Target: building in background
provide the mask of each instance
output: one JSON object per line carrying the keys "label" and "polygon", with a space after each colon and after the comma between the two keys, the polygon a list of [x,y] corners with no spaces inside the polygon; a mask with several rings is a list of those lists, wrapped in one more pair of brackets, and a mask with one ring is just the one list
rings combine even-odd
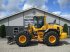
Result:
{"label": "building in background", "polygon": [[19,12],[15,14],[4,18],[0,20],[0,25],[5,25],[6,27],[6,35],[8,36],[12,36],[12,35],[17,33],[21,31],[23,31],[24,27],[25,27],[29,24],[27,23],[33,23],[33,17],[36,16],[45,16],[46,14],[46,22],[49,23],[53,23],[51,22],[56,21],[56,23],[63,26],[65,24],[69,25],[68,26],[68,33],[70,36],[70,20],[65,19],[61,17],[47,12],[37,8],[30,8],[32,9],[28,9],[24,11]]}

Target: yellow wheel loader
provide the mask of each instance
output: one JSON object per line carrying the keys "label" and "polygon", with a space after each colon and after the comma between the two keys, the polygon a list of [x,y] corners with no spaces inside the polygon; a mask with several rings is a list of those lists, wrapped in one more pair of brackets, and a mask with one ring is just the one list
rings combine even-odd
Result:
{"label": "yellow wheel loader", "polygon": [[29,41],[33,41],[38,40],[39,42],[43,42],[49,46],[54,46],[59,44],[60,39],[63,39],[67,37],[67,33],[65,32],[63,32],[63,27],[59,25],[55,24],[50,24],[46,23],[46,16],[34,16],[33,19],[33,24],[29,24],[27,29],[22,32],[21,32],[17,35],[16,36],[16,43],[18,46],[22,46],[22,47],[26,46],[31,42]]}

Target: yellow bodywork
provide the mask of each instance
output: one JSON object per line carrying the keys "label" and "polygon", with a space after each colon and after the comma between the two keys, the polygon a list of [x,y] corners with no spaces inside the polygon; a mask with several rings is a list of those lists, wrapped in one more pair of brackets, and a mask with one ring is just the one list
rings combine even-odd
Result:
{"label": "yellow bodywork", "polygon": [[[56,31],[59,26],[60,30],[58,31],[60,31],[59,36],[60,34],[60,39],[68,38],[67,37],[67,33],[65,32],[63,32],[63,27],[59,25],[55,24],[50,24],[46,23],[46,15],[44,18],[44,25],[40,28],[36,28],[35,26],[31,25],[30,25],[28,30],[29,30],[30,33],[32,33],[32,31],[37,32],[37,37],[36,35],[37,39],[37,40],[42,41],[43,39],[44,32],[42,31],[45,30],[46,31],[48,29],[56,29]],[[35,38],[35,36],[32,37]]]}
{"label": "yellow bodywork", "polygon": [[62,39],[67,38],[67,34],[68,33],[64,32],[62,33],[61,34],[60,39]]}

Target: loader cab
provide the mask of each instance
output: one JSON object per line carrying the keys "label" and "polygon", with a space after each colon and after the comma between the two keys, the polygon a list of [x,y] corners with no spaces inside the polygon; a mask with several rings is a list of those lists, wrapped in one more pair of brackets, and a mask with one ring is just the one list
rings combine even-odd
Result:
{"label": "loader cab", "polygon": [[37,28],[41,28],[44,24],[44,16],[34,16],[33,18],[34,22],[34,26]]}

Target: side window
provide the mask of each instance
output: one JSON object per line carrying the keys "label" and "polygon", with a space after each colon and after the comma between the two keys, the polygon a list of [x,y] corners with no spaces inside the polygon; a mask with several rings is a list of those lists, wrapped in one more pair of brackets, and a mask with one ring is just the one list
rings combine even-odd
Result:
{"label": "side window", "polygon": [[17,27],[15,28],[13,28],[13,33],[16,34],[19,32],[19,28]]}

